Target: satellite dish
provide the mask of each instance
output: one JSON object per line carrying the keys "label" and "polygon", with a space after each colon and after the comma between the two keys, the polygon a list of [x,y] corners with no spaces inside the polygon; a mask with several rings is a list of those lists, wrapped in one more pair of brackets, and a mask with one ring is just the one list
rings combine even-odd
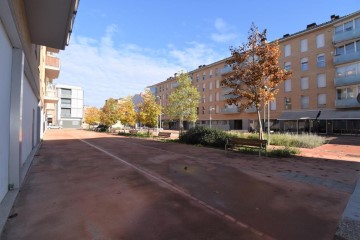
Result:
{"label": "satellite dish", "polygon": [[357,96],[357,100],[359,104],[360,102],[360,92]]}

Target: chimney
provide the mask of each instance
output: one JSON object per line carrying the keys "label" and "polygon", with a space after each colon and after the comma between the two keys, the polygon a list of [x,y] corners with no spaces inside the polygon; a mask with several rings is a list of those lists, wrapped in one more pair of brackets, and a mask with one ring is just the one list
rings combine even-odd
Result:
{"label": "chimney", "polygon": [[307,25],[307,29],[312,28],[318,25],[314,22],[314,23],[309,24]]}
{"label": "chimney", "polygon": [[283,37],[284,38],[289,37],[291,35],[287,33],[288,34],[284,34]]}

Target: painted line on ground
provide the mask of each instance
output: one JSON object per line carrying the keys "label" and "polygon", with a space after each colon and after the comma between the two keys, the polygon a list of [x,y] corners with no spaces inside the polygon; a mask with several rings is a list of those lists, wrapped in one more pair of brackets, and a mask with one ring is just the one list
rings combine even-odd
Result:
{"label": "painted line on ground", "polygon": [[195,202],[201,206],[209,210],[214,214],[234,223],[241,227],[249,230],[259,236],[264,237],[268,239],[274,239],[274,238],[248,225],[242,222],[220,210],[195,197],[181,189],[181,188],[174,184],[171,184],[165,180],[159,177],[154,175],[148,171],[141,168],[101,148],[87,141],[76,136],[70,135],[74,138],[104,153],[109,156],[130,167],[141,173],[156,182],[161,183],[165,187],[172,191],[181,195]]}

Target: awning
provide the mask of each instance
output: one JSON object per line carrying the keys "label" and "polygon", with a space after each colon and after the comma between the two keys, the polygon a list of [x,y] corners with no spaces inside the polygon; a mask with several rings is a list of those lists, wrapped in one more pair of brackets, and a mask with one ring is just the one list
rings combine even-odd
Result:
{"label": "awning", "polygon": [[340,110],[326,110],[322,111],[319,118],[317,119],[321,120],[325,120],[326,119],[331,120],[344,119],[342,120],[351,119],[360,119],[360,110],[351,110],[347,111],[343,110],[339,111]]}
{"label": "awning", "polygon": [[279,120],[299,120],[312,119],[316,119],[317,116],[319,112],[318,110],[314,111],[291,111],[283,112],[278,119]]}
{"label": "awning", "polygon": [[[278,119],[279,120],[302,120],[311,119],[315,120],[316,118],[319,120],[335,120],[340,119],[338,120],[355,119],[360,119],[360,110],[347,110],[349,111],[343,110],[312,110],[314,111],[291,111],[283,112]],[[321,111],[320,115],[319,113]]]}

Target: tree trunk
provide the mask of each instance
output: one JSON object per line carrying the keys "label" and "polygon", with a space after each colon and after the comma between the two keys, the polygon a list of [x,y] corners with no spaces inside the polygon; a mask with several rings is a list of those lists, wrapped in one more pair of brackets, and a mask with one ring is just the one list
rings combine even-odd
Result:
{"label": "tree trunk", "polygon": [[262,140],[263,140],[263,132],[261,119],[260,112],[260,111],[257,107],[257,113],[259,124],[259,139]]}

